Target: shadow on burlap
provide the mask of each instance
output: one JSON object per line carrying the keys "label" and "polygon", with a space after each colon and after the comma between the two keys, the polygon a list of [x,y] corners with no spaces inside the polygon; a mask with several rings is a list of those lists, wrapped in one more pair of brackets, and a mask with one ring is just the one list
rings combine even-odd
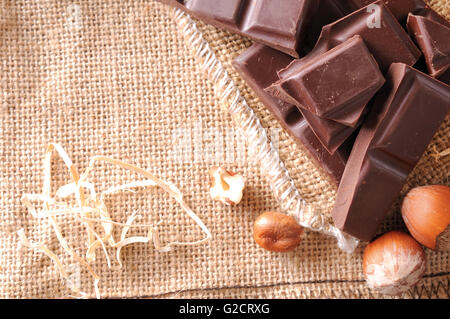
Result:
{"label": "shadow on burlap", "polygon": [[[50,141],[61,143],[82,173],[93,155],[106,155],[132,163],[176,184],[182,191],[188,203],[211,230],[214,238],[206,245],[178,248],[168,253],[159,253],[150,245],[136,244],[121,251],[124,267],[119,270],[115,260],[110,271],[100,251],[93,266],[101,275],[100,291],[103,297],[226,298],[383,298],[366,288],[362,275],[361,260],[364,244],[360,244],[353,255],[338,250],[335,239],[307,230],[303,242],[295,251],[285,254],[269,253],[257,247],[252,238],[251,228],[256,217],[264,211],[278,209],[278,205],[258,167],[247,154],[244,141],[234,129],[228,115],[222,111],[211,85],[199,70],[172,18],[173,10],[153,1],[84,1],[77,8],[69,1],[3,1],[0,11],[1,110],[0,151],[1,161],[0,208],[0,296],[15,298],[67,297],[70,293],[53,263],[45,256],[18,245],[16,231],[23,227],[32,240],[44,242],[59,255],[66,265],[76,265],[60,248],[54,235],[45,220],[35,221],[19,201],[23,193],[38,193],[42,187],[44,150]],[[271,135],[278,138],[280,155],[302,195],[309,201],[326,210],[332,207],[336,189],[283,130],[231,67],[231,61],[251,44],[250,40],[199,23],[199,28]],[[160,191],[147,189],[108,198],[114,220],[123,221],[136,210],[144,216],[138,223],[160,221],[158,228],[164,241],[183,240],[194,241],[201,238],[201,232],[173,201]],[[402,195],[413,186],[436,183],[449,184],[450,158],[434,159],[431,154],[449,147],[450,123],[448,118],[408,181]],[[207,170],[215,164],[244,174],[248,180],[243,202],[235,208],[229,208],[210,200]],[[449,298],[449,254],[426,251],[428,259],[425,277],[419,285],[405,294],[404,298]],[[95,170],[94,179],[100,188],[128,181],[136,177],[122,170],[103,166]],[[85,229],[71,218],[58,219],[70,244],[75,246],[86,241]],[[56,159],[53,163],[54,189],[71,181],[64,166]],[[380,231],[404,228],[398,209],[400,198]],[[82,272],[79,286],[93,298],[92,277]],[[449,15],[447,1],[433,1],[434,6]]]}

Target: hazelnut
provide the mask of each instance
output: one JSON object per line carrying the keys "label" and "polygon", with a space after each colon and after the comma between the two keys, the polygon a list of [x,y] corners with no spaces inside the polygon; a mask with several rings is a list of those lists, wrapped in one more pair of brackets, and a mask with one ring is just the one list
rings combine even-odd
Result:
{"label": "hazelnut", "polygon": [[411,235],[421,244],[431,249],[441,251],[450,251],[450,187],[442,185],[431,185],[412,189],[406,196],[402,205],[402,217]]}
{"label": "hazelnut", "polygon": [[363,270],[365,279],[369,287],[387,295],[399,295],[407,290],[418,282],[423,276],[425,269],[425,255],[421,246],[409,235],[398,231],[393,231],[383,235],[366,246],[363,257]]}
{"label": "hazelnut", "polygon": [[220,167],[212,167],[209,172],[211,179],[211,183],[210,194],[212,199],[220,201],[225,204],[230,205],[236,205],[242,200],[244,187],[245,187],[245,180],[243,176],[226,170]]}
{"label": "hazelnut", "polygon": [[299,225],[293,217],[277,212],[266,212],[259,216],[254,223],[253,233],[254,239],[259,246],[269,251],[278,252],[285,252],[293,250],[301,241],[301,237],[304,229]]}

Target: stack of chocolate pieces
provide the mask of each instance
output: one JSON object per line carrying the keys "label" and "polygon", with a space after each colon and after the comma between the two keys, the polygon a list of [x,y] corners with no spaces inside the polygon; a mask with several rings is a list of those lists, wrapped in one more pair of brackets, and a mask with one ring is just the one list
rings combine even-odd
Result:
{"label": "stack of chocolate pieces", "polygon": [[336,203],[332,214],[336,227],[364,241],[370,241],[376,233],[381,223],[400,192],[409,174],[417,163],[450,111],[450,23],[430,8],[421,0],[246,0],[159,0],[177,7],[208,23],[252,38],[257,42],[235,59],[233,64],[268,109],[294,139],[308,150],[309,154],[339,186]]}

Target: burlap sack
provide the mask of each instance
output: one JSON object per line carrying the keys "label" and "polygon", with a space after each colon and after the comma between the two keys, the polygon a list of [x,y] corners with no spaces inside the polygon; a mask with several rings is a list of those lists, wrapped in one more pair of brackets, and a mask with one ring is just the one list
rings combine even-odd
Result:
{"label": "burlap sack", "polygon": [[[189,46],[173,18],[173,10],[153,1],[81,1],[75,4],[71,1],[2,1],[0,8],[1,113],[0,150],[1,161],[0,280],[0,296],[15,298],[67,297],[71,293],[48,257],[18,244],[17,231],[22,228],[32,240],[46,243],[75,274],[79,270],[71,258],[64,254],[46,220],[33,219],[20,200],[23,193],[39,193],[42,187],[44,150],[50,141],[61,143],[81,172],[87,167],[90,158],[95,155],[111,156],[146,169],[178,186],[189,204],[210,229],[214,237],[208,244],[191,247],[180,247],[168,253],[157,252],[150,244],[136,244],[121,251],[124,268],[118,269],[116,260],[109,270],[100,251],[93,266],[103,278],[99,286],[102,297],[197,298],[223,297],[234,298],[384,298],[366,288],[361,269],[362,243],[351,256],[338,248],[335,239],[313,231],[306,231],[303,242],[293,253],[279,254],[263,251],[253,242],[251,230],[255,218],[264,211],[279,209],[278,203],[259,167],[248,154],[245,142],[223,110],[211,84],[199,68]],[[231,61],[251,44],[249,40],[197,22],[200,30],[274,140],[278,140],[280,156],[303,197],[327,212],[332,207],[336,189],[288,136],[231,67]],[[194,241],[202,237],[201,231],[171,199],[158,190],[146,189],[114,196],[107,199],[114,219],[123,222],[134,211],[143,216],[138,223],[160,222],[158,228],[164,242],[176,240]],[[448,118],[407,182],[403,194],[413,186],[435,183],[449,184],[450,158],[435,159],[432,155],[449,147],[450,123]],[[234,208],[225,207],[209,198],[208,170],[213,164],[244,173],[248,183],[242,204]],[[426,274],[420,284],[406,293],[403,298],[449,298],[449,254],[426,251],[428,260]],[[134,179],[133,174],[101,164],[92,175],[100,188]],[[70,245],[76,246],[86,240],[85,229],[70,216],[57,218]],[[59,161],[53,160],[54,189],[70,181],[67,170]],[[404,228],[398,209],[400,198],[380,231]],[[92,277],[80,270],[80,288],[94,298]],[[448,0],[435,0],[431,5],[450,18]]]}

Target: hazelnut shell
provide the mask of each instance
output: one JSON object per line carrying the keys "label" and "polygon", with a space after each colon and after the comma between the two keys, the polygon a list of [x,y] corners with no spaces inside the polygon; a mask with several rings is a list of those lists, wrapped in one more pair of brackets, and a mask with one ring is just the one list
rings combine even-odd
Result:
{"label": "hazelnut shell", "polygon": [[393,231],[383,235],[367,245],[364,252],[363,259],[363,270],[364,276],[369,287],[387,295],[399,295],[406,291],[417,283],[422,278],[425,271],[426,264],[425,262],[426,258],[422,248],[410,235],[397,231]]}
{"label": "hazelnut shell", "polygon": [[442,185],[430,185],[412,189],[406,196],[402,205],[402,217],[411,235],[420,243],[433,250],[446,251],[450,251],[450,187]]}

